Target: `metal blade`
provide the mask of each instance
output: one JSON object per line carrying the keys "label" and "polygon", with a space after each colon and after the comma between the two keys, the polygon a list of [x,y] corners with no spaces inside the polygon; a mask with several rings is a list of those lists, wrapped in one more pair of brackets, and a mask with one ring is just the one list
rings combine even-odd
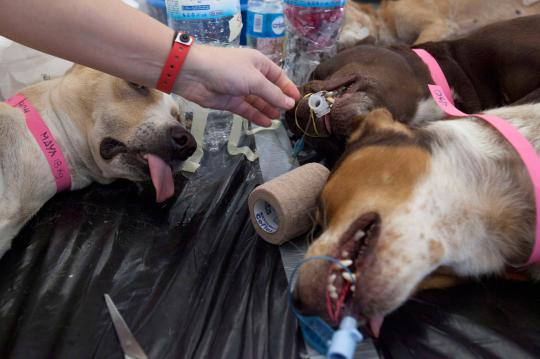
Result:
{"label": "metal blade", "polygon": [[104,294],[105,300],[117,335],[121,346],[123,351],[125,355],[137,359],[147,359],[147,356],[136,340],[132,333],[117,309],[112,300],[108,294]]}

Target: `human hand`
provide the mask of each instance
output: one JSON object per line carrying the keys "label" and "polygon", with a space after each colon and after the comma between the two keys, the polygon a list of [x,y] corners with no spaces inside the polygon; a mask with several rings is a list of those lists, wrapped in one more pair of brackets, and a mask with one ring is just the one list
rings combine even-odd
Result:
{"label": "human hand", "polygon": [[298,89],[279,67],[258,51],[249,49],[224,48],[201,45],[193,45],[176,82],[174,92],[181,96],[202,106],[220,110],[225,110],[233,112],[259,125],[266,126],[271,125],[271,118],[278,118],[281,110],[287,110],[293,108],[300,95]]}

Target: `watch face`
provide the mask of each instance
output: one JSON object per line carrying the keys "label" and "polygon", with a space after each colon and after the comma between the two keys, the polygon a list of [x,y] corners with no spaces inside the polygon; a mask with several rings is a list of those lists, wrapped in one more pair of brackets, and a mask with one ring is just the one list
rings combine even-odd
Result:
{"label": "watch face", "polygon": [[191,45],[192,41],[192,39],[190,35],[186,33],[182,33],[178,35],[177,41],[185,45]]}

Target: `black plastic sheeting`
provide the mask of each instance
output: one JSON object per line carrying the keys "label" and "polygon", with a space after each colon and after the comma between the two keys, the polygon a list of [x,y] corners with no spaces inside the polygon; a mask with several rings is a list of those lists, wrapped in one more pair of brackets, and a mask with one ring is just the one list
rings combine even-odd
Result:
{"label": "black plastic sheeting", "polygon": [[179,180],[177,184],[178,197],[164,206],[153,203],[153,190],[122,181],[109,186],[94,185],[85,190],[61,194],[51,200],[23,230],[11,250],[0,260],[0,358],[124,358],[102,295],[108,292],[149,358],[295,358],[302,342],[287,303],[287,284],[278,249],[257,237],[249,221],[247,196],[259,181],[258,165],[243,160],[242,156],[228,157],[225,150],[220,153],[207,153],[203,167],[188,181]]}
{"label": "black plastic sheeting", "polygon": [[[305,352],[287,303],[286,281],[277,247],[268,244],[256,236],[250,224],[246,202],[248,194],[260,181],[258,164],[245,161],[241,156],[231,158],[222,152],[207,153],[202,168],[188,180],[177,179],[177,198],[164,205],[153,204],[153,190],[122,181],[109,186],[94,185],[83,191],[60,194],[48,203],[24,229],[11,250],[0,261],[0,358],[123,358],[103,297],[103,293],[109,293],[149,358],[298,358]],[[375,342],[381,358],[540,358],[540,284],[491,280],[448,289],[422,292],[385,320],[380,339]]]}
{"label": "black plastic sheeting", "polygon": [[383,326],[380,338],[376,344],[383,357],[400,359],[419,358],[487,358],[491,359],[500,358],[517,359],[540,358],[540,283],[503,281],[493,279],[442,290],[429,290],[418,294],[405,305],[388,317]]}

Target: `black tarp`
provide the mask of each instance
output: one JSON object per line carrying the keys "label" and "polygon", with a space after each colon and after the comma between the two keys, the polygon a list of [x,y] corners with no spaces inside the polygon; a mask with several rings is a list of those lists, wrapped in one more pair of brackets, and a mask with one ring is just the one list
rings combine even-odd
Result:
{"label": "black tarp", "polygon": [[[200,171],[188,179],[177,178],[177,197],[164,205],[153,204],[153,191],[122,180],[108,186],[94,185],[82,191],[60,194],[50,201],[23,230],[11,250],[0,261],[0,358],[122,358],[122,353],[103,299],[103,293],[109,293],[149,358],[298,358],[305,352],[287,303],[286,281],[277,247],[268,244],[257,237],[249,222],[246,202],[248,194],[260,180],[258,164],[246,162],[241,156],[230,157],[223,151],[207,153]],[[449,289],[427,291],[419,294],[387,319],[376,345],[380,355],[389,358],[540,358],[540,284],[490,280]]]}
{"label": "black tarp", "polygon": [[246,197],[259,181],[258,165],[246,161],[240,156],[230,158],[223,152],[207,153],[203,166],[190,180],[177,180],[178,197],[163,206],[153,203],[153,192],[122,180],[110,186],[94,185],[85,190],[56,195],[23,230],[11,250],[0,260],[0,358],[123,358],[103,297],[103,293],[109,293],[137,339],[150,358],[294,358],[298,350],[296,326],[288,308],[286,292],[287,282],[282,267],[278,248],[259,239],[250,225]]}
{"label": "black tarp", "polygon": [[513,359],[540,358],[540,284],[528,282],[516,282],[491,279],[442,290],[429,290],[418,294],[404,306],[400,308],[385,321],[380,338],[376,344],[384,357],[396,359],[423,358],[460,358]]}

